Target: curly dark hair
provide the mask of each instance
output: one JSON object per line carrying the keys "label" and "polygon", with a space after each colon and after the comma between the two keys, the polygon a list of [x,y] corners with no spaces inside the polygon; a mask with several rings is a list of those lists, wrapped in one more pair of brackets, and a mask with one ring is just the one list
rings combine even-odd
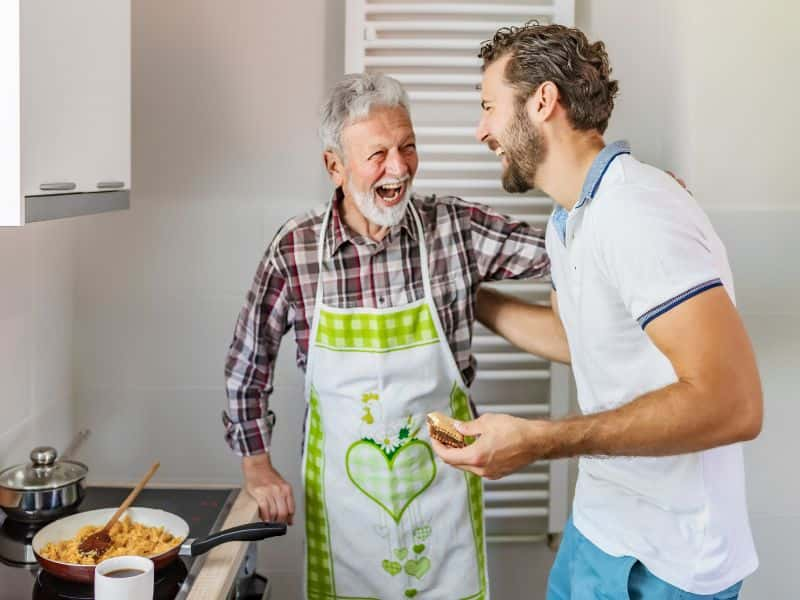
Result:
{"label": "curly dark hair", "polygon": [[542,25],[535,21],[531,21],[520,27],[505,27],[497,30],[492,39],[483,43],[478,56],[483,59],[483,71],[493,62],[509,54],[511,58],[505,69],[505,79],[518,90],[518,100],[523,103],[543,82],[551,81],[558,87],[561,99],[573,127],[580,130],[597,129],[601,134],[606,130],[618,90],[618,81],[610,79],[611,69],[604,43],[600,41],[590,43],[583,32],[577,29],[554,24]]}

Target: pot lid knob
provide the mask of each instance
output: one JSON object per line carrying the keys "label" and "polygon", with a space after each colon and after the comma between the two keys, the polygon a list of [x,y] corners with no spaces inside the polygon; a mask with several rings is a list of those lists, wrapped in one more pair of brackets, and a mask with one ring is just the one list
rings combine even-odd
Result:
{"label": "pot lid knob", "polygon": [[30,458],[35,468],[36,467],[48,467],[54,464],[57,457],[57,452],[54,447],[46,446],[40,446],[33,449],[30,454]]}

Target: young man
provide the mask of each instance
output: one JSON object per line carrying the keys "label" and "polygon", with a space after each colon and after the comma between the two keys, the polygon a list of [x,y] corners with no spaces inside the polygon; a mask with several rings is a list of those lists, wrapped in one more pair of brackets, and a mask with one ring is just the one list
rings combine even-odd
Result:
{"label": "young man", "polygon": [[552,266],[552,308],[529,306],[492,292],[481,292],[478,318],[516,344],[536,354],[572,363],[583,416],[554,421],[520,419],[502,415],[486,415],[461,427],[463,433],[480,438],[466,449],[451,449],[434,442],[435,449],[445,462],[488,478],[499,478],[535,460],[581,456],[573,511],[548,582],[548,600],[714,598],[737,598],[742,580],[756,569],[757,559],[748,522],[741,443],[758,435],[762,420],[762,391],[751,345],[734,305],[732,278],[724,247],[694,199],[670,176],[633,158],[626,143],[605,144],[603,138],[617,90],[602,42],[590,44],[582,32],[557,25],[534,25],[500,30],[483,48],[482,118],[476,136],[503,160],[503,186],[512,193],[539,187],[558,203],[547,229],[546,243]]}

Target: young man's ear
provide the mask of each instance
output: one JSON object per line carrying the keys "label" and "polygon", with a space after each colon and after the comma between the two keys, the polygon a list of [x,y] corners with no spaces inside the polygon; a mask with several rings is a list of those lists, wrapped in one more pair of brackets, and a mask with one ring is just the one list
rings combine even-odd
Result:
{"label": "young man's ear", "polygon": [[557,85],[550,81],[544,81],[529,98],[526,104],[527,113],[531,120],[537,123],[542,123],[548,120],[553,114],[558,104],[559,96],[559,91]]}
{"label": "young man's ear", "polygon": [[331,180],[337,188],[342,186],[344,183],[344,165],[342,159],[334,151],[326,150],[323,155],[326,170],[328,173]]}

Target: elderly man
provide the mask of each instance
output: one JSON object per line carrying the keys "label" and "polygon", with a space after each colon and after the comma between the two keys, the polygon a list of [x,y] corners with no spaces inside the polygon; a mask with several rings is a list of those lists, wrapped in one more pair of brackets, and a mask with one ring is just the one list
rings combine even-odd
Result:
{"label": "elderly man", "polygon": [[547,600],[634,599],[730,599],[738,597],[742,579],[756,570],[757,559],[748,522],[741,443],[759,434],[762,420],[762,392],[752,348],[733,302],[732,278],[724,247],[704,213],[685,190],[666,174],[636,160],[625,143],[604,144],[603,137],[617,89],[602,42],[590,44],[580,30],[532,24],[521,28],[502,29],[483,48],[482,118],[476,136],[504,157],[503,185],[508,191],[521,192],[536,186],[558,202],[547,230],[547,248],[552,264],[552,309],[527,305],[482,291],[479,319],[528,351],[572,363],[583,415],[558,421],[516,419],[506,415],[486,415],[461,427],[462,433],[480,437],[472,446],[459,450],[434,445],[444,461],[489,478],[498,478],[536,460],[581,456],[573,509],[549,580]]}
{"label": "elderly man", "polygon": [[467,390],[476,372],[470,344],[478,285],[491,280],[537,277],[550,273],[541,232],[486,208],[454,198],[420,198],[410,194],[418,160],[406,93],[394,79],[378,75],[356,75],[337,83],[324,107],[321,131],[325,165],[336,190],[324,208],[289,221],[278,233],[261,262],[237,324],[226,367],[229,410],[225,418],[228,444],[241,456],[247,489],[258,501],[263,519],[291,522],[296,509],[292,489],[271,464],[269,452],[271,425],[266,402],[273,388],[273,370],[281,337],[294,326],[298,366],[306,371],[306,427],[303,452],[306,536],[305,598],[373,598],[480,599],[488,597],[481,480],[436,462],[423,418],[430,411],[443,411],[465,420],[473,417]]}

